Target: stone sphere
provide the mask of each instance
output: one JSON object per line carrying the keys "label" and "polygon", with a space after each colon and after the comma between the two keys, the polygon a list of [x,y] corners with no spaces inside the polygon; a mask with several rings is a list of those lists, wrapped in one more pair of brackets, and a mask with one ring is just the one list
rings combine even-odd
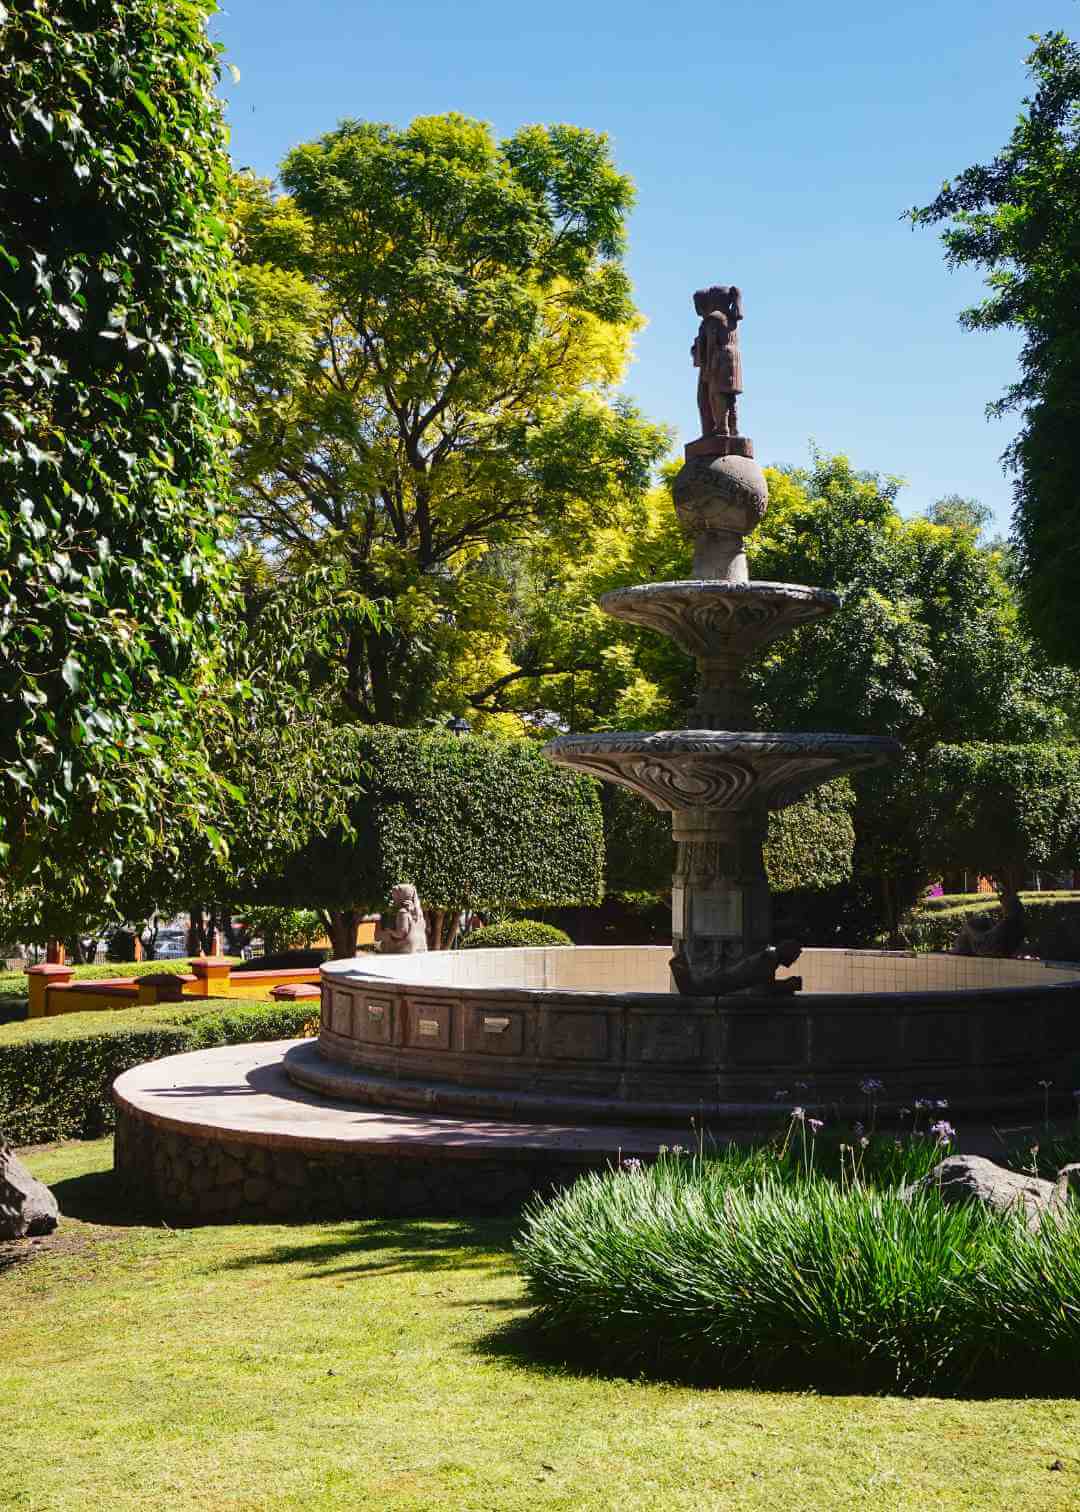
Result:
{"label": "stone sphere", "polygon": [[673,494],[675,509],[682,528],[692,536],[708,531],[725,531],[744,534],[753,529],[765,515],[768,501],[767,481],[761,468],[753,459],[738,455],[727,455],[714,458],[689,458],[674,481]]}

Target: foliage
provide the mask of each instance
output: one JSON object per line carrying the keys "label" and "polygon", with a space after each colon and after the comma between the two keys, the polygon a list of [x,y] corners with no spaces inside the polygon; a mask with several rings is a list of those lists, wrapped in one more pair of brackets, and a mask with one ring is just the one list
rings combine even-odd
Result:
{"label": "foliage", "polygon": [[324,923],[314,909],[287,908],[259,905],[240,908],[250,936],[262,938],[267,955],[282,950],[310,947],[324,933]]}
{"label": "foliage", "polygon": [[970,743],[935,747],[927,759],[921,785],[921,833],[935,865],[992,876],[1001,885],[1017,891],[1031,870],[1070,871],[1080,857],[1080,745]]}
{"label": "foliage", "polygon": [[468,933],[461,942],[461,948],[563,947],[572,945],[573,941],[564,931],[544,922],[526,919],[520,919],[482,927]]}
{"label": "foliage", "polygon": [[0,846],[9,885],[84,896],[110,893],[130,847],[164,847],[174,818],[199,825],[220,796],[197,735],[196,696],[210,692],[205,659],[226,601],[220,537],[227,494],[228,344],[234,333],[230,232],[222,211],[228,182],[216,52],[204,32],[212,0],[7,0],[0,12],[5,77],[0,106],[0,489],[0,595],[5,603],[0,648]]}
{"label": "foliage", "polygon": [[[696,1379],[774,1381],[846,1389],[931,1390],[1072,1389],[1080,1340],[1080,1208],[1071,1204],[1068,1219],[1031,1234],[1020,1216],[996,1214],[973,1205],[948,1206],[932,1191],[907,1196],[896,1186],[877,1187],[860,1178],[837,1183],[791,1162],[774,1161],[764,1172],[756,1158],[733,1152],[724,1159],[663,1156],[653,1168],[584,1176],[569,1190],[531,1207],[517,1252],[542,1324],[608,1367],[636,1372],[644,1368]],[[935,1151],[927,1140],[911,1146],[913,1164]]]}
{"label": "foliage", "polygon": [[216,1044],[246,1043],[300,1036],[311,1015],[311,1003],[280,1004],[275,1001],[205,1000],[173,1008],[165,1005],[69,1015],[0,1027],[0,1131],[15,1144],[67,1138],[92,1138],[113,1126],[112,1083],[120,1073],[144,1062]]}
{"label": "foliage", "polygon": [[991,408],[992,412],[1020,411],[1022,428],[1006,455],[1014,470],[1014,531],[1019,550],[1019,581],[1028,620],[1051,656],[1080,664],[1080,620],[1071,565],[1080,518],[1075,487],[1080,387],[1080,48],[1060,31],[1038,37],[1027,62],[1036,87],[1005,146],[989,164],[967,168],[928,205],[909,212],[914,225],[940,225],[949,266],[970,265],[984,270],[989,293],[982,303],[961,313],[961,324],[972,330],[1004,328],[1023,332],[1019,378]]}
{"label": "foliage", "polygon": [[[850,878],[854,834],[852,820],[854,797],[849,783],[842,779],[829,783],[784,810],[770,814],[764,852],[767,873],[772,891],[821,890]],[[670,814],[662,813],[630,791],[607,784],[600,790],[604,818],[607,892],[622,894],[644,891],[669,892],[674,861]]]}
{"label": "foliage", "polygon": [[290,152],[281,169],[282,196],[264,181],[242,177],[235,190],[242,233],[243,293],[253,312],[254,345],[240,388],[239,490],[244,537],[290,573],[332,557],[346,584],[365,598],[393,601],[393,616],[342,639],[334,681],[350,716],[407,726],[485,700],[482,688],[521,676],[506,654],[504,623],[513,589],[501,554],[552,531],[579,551],[596,525],[621,519],[643,491],[668,438],[613,395],[639,322],[622,262],[632,186],[615,168],[605,136],[570,126],[529,126],[500,143],[481,122],[452,114],[417,119],[405,129],[354,120]]}
{"label": "foliage", "polygon": [[352,725],[333,731],[323,755],[350,790],[349,817],[352,833],[339,829],[312,840],[282,864],[256,878],[247,895],[269,902],[314,906],[327,910],[361,910],[384,905],[392,886],[403,881],[416,885],[426,909],[455,911],[467,908],[597,901],[601,888],[603,836],[595,783],[556,770],[530,743]]}

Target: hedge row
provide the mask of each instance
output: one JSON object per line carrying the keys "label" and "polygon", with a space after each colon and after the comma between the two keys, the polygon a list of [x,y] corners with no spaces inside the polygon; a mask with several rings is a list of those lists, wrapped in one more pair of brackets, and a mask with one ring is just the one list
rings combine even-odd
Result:
{"label": "hedge row", "polygon": [[159,1058],[210,1046],[299,1037],[318,1012],[312,1002],[285,1003],[220,999],[170,1010],[161,1005],[32,1021],[0,1027],[0,1134],[17,1145],[71,1138],[94,1138],[112,1128],[115,1119],[110,1087],[117,1076],[132,1067]]}

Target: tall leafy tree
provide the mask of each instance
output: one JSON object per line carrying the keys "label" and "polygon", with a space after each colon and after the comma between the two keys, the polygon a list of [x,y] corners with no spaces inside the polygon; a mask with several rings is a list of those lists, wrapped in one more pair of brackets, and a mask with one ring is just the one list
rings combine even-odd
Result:
{"label": "tall leafy tree", "polygon": [[228,182],[225,136],[217,94],[218,54],[204,33],[213,0],[8,0],[0,9],[4,83],[0,95],[0,705],[0,864],[14,893],[29,887],[74,897],[114,886],[127,849],[157,847],[175,815],[196,824],[216,798],[194,708],[226,596],[219,538],[226,488],[229,356],[234,282],[225,207]]}
{"label": "tall leafy tree", "polygon": [[615,168],[604,136],[569,126],[529,127],[500,143],[481,122],[448,115],[415,120],[407,129],[354,121],[290,153],[282,167],[280,196],[265,181],[242,180],[237,194],[244,248],[243,291],[253,311],[254,345],[241,387],[241,443],[237,461],[242,527],[251,543],[289,570],[333,555],[356,591],[393,607],[378,624],[361,625],[342,643],[343,701],[350,718],[409,726],[467,704],[470,694],[524,672],[506,656],[511,592],[499,553],[551,528],[581,543],[643,492],[667,438],[615,395],[638,321],[622,259],[632,184]]}
{"label": "tall leafy tree", "polygon": [[1020,412],[1021,430],[1005,456],[1014,470],[1014,532],[1018,548],[1018,579],[1028,620],[1052,657],[1080,665],[1080,607],[1074,587],[1080,562],[1080,505],[1076,485],[1080,429],[1080,48],[1062,32],[1042,36],[1027,60],[1035,86],[1005,147],[990,163],[967,168],[929,203],[908,213],[915,225],[942,225],[947,263],[985,269],[989,295],[959,318],[969,330],[1009,328],[1023,333],[1019,378],[990,409],[992,413]]}

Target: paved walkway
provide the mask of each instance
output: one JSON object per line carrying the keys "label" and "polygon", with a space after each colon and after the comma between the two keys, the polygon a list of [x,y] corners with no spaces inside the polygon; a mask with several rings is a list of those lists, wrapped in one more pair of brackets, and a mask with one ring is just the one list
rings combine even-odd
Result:
{"label": "paved walkway", "polygon": [[426,1156],[438,1151],[444,1158],[479,1158],[510,1151],[548,1153],[572,1159],[575,1151],[585,1156],[655,1153],[661,1145],[691,1144],[691,1128],[638,1127],[604,1124],[525,1123],[506,1120],[395,1112],[337,1102],[296,1086],[281,1069],[282,1057],[295,1040],[219,1047],[147,1063],[120,1075],[113,1090],[121,1105],[161,1128],[192,1135],[271,1146],[333,1151],[360,1146],[369,1154]]}

